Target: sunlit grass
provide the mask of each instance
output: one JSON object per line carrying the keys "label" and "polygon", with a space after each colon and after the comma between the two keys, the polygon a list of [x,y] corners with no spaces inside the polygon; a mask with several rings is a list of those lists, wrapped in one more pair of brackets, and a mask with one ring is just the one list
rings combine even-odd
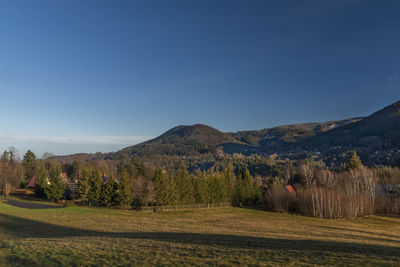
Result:
{"label": "sunlit grass", "polygon": [[295,266],[315,264],[320,265],[396,265],[400,260],[400,218],[377,216],[351,220],[327,220],[248,209],[233,208],[157,213],[149,213],[101,208],[69,207],[62,209],[36,210],[20,209],[0,202],[0,260],[4,266],[87,265],[194,265],[291,265]]}

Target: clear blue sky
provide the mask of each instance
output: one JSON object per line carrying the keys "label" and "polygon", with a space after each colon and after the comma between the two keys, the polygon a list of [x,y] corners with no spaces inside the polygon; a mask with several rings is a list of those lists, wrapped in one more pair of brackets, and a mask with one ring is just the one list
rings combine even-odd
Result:
{"label": "clear blue sky", "polygon": [[14,144],[22,153],[29,147],[39,154],[48,151],[58,154],[78,152],[112,151],[157,135],[179,124],[205,123],[224,131],[256,129],[298,122],[334,120],[366,115],[400,99],[400,1],[337,0],[333,1],[218,1],[173,1],[71,0],[57,1],[5,0],[0,2],[0,65],[1,117],[0,150]]}

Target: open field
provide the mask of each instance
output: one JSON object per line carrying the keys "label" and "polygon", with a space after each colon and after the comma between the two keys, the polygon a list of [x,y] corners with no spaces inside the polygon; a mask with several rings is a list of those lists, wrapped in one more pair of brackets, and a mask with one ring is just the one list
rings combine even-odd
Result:
{"label": "open field", "polygon": [[328,220],[239,208],[206,209],[195,211],[152,213],[98,208],[70,207],[59,209],[26,209],[16,207],[0,202],[0,259],[2,266],[93,265],[208,265],[309,265],[313,264],[322,265],[398,265],[400,261],[400,218],[396,217],[373,216],[366,218],[350,220]]}

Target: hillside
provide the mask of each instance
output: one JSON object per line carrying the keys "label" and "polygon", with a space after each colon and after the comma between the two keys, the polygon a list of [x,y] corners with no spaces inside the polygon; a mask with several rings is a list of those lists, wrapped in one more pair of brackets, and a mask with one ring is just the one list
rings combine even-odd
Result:
{"label": "hillside", "polygon": [[400,146],[400,101],[399,101],[362,119],[362,120],[332,130],[323,134],[321,134],[309,139],[306,143],[314,147],[325,146],[368,147],[378,150],[391,148]]}
{"label": "hillside", "polygon": [[56,158],[63,161],[70,161],[77,158],[98,160],[103,158],[110,159],[116,159],[121,155],[145,157],[150,160],[154,157],[195,157],[199,159],[207,155],[209,164],[213,162],[215,155],[240,153],[244,155],[260,154],[265,155],[276,153],[283,157],[295,158],[314,155],[330,161],[347,152],[354,149],[360,153],[364,161],[370,164],[379,163],[388,163],[393,164],[400,159],[400,132],[400,102],[397,102],[364,118],[353,118],[337,121],[294,124],[249,131],[241,131],[234,133],[225,133],[206,125],[201,124],[176,126],[158,137],[140,144],[128,147],[119,151],[105,154],[80,154]]}
{"label": "hillside", "polygon": [[117,209],[91,208],[80,206],[71,206],[59,209],[33,210],[13,207],[0,201],[0,243],[1,247],[0,260],[3,266],[142,266],[156,266],[160,265],[173,266],[216,266],[220,265],[233,266],[241,266],[246,265],[257,266],[261,263],[270,266],[286,265],[299,266],[317,263],[321,265],[396,266],[400,260],[400,235],[400,217],[372,216],[355,220],[326,220],[246,208],[230,208],[202,209],[180,212],[135,212]]}
{"label": "hillside", "polygon": [[258,147],[258,152],[263,153],[269,153],[278,152],[295,146],[300,142],[324,132],[330,131],[333,129],[361,120],[361,118],[351,118],[346,120],[335,121],[307,123],[295,124],[279,126],[271,128],[267,128],[259,131],[244,131],[233,134],[238,141],[245,142],[246,144]]}
{"label": "hillside", "polygon": [[218,130],[209,126],[200,124],[196,124],[191,126],[183,125],[175,127],[158,137],[143,143],[123,149],[115,153],[118,155],[122,153],[129,155],[136,155],[140,156],[157,154],[176,155],[191,155],[202,154],[210,152],[214,153],[218,146],[228,143],[241,143],[229,134],[221,132]]}
{"label": "hillside", "polygon": [[300,142],[316,135],[360,120],[360,118],[353,118],[344,120],[319,123],[309,123],[288,125],[251,131],[241,131],[234,133],[224,133],[216,129],[206,125],[198,124],[190,126],[182,125],[171,129],[158,137],[143,143],[120,150],[116,154],[118,155],[122,153],[129,155],[147,156],[152,155],[173,155],[182,156],[201,155],[199,154],[222,152],[230,154],[235,153],[241,153],[247,155],[265,153],[271,153],[288,148]]}

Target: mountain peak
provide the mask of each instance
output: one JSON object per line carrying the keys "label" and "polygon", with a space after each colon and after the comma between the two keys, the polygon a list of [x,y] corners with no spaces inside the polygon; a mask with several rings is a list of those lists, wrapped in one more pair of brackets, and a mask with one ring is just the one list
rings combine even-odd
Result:
{"label": "mountain peak", "polygon": [[207,143],[212,144],[224,142],[231,142],[236,141],[231,136],[220,131],[214,128],[207,125],[201,124],[196,124],[192,125],[181,125],[173,128],[169,130],[154,140],[160,141],[164,143],[175,142],[179,141],[180,142]]}

